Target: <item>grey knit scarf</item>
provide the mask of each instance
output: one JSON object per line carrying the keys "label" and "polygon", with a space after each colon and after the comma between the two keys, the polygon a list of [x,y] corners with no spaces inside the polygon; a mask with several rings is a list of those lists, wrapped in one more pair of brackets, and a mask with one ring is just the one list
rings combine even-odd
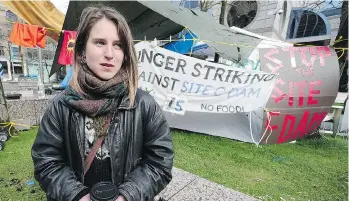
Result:
{"label": "grey knit scarf", "polygon": [[68,105],[87,116],[94,118],[94,117],[107,115],[112,111],[116,110],[121,101],[122,97],[128,95],[127,90],[124,84],[127,78],[124,68],[121,68],[119,72],[112,79],[105,81],[100,79],[89,69],[87,65],[82,65],[78,72],[78,81],[81,88],[84,94],[79,94],[70,87],[67,88],[66,92],[63,97],[64,100]]}

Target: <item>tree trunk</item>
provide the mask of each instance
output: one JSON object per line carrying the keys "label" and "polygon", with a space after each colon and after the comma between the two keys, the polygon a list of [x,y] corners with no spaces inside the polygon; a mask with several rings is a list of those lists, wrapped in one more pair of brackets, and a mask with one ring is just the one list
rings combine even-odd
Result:
{"label": "tree trunk", "polygon": [[0,104],[1,120],[0,120],[3,124],[3,122],[9,122],[9,116],[7,106],[5,95],[1,79],[0,80]]}
{"label": "tree trunk", "polygon": [[[7,104],[5,95],[4,90],[1,79],[0,80],[0,123],[6,123],[10,122],[10,119]],[[8,42],[8,46],[10,59],[10,71],[12,71],[13,67],[12,64],[11,47],[10,42]],[[12,127],[9,134],[17,134],[18,136],[18,131],[13,127]],[[5,128],[9,129],[8,128],[11,126],[7,125]],[[3,125],[0,125],[1,126],[2,129],[5,125],[1,124]],[[12,72],[7,72],[10,74]],[[13,78],[13,73],[12,75],[12,80]]]}
{"label": "tree trunk", "polygon": [[[225,14],[226,6],[226,1],[224,0],[222,1],[221,2],[221,9],[220,13],[219,22],[221,25],[224,25]],[[214,62],[218,63],[219,59],[219,54],[215,53]]]}
{"label": "tree trunk", "polygon": [[13,68],[13,64],[12,60],[13,62],[11,51],[11,45],[9,40],[8,43],[8,47],[10,62],[10,68],[8,73],[10,78],[10,74],[11,75],[11,79],[12,81],[14,77],[13,76],[14,72],[12,72]]}
{"label": "tree trunk", "polygon": [[[7,131],[10,127],[10,125],[4,125],[10,122],[10,118],[9,116],[7,104],[5,96],[4,90],[1,79],[0,80],[0,123],[2,123],[0,126],[1,130],[5,130]],[[11,127],[11,129],[9,131],[9,135],[19,135],[18,131],[13,127]]]}
{"label": "tree trunk", "polygon": [[222,1],[221,2],[221,10],[219,19],[219,23],[223,25],[224,25],[225,14],[226,6],[226,1],[224,0]]}

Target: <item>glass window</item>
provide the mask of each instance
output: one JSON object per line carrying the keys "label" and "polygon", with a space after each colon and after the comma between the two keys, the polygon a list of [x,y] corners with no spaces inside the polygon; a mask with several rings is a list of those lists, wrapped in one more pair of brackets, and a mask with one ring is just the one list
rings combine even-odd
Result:
{"label": "glass window", "polygon": [[5,47],[4,46],[0,46],[0,56],[5,56]]}
{"label": "glass window", "polygon": [[187,8],[191,9],[199,7],[199,1],[197,0],[186,0],[184,3],[184,7]]}
{"label": "glass window", "polygon": [[[311,11],[305,11],[293,10],[291,15],[293,16],[293,19],[292,19],[289,33],[287,37],[289,39],[296,38],[300,38],[314,36],[326,35],[327,32],[326,25],[323,19],[317,14]],[[296,25],[297,23],[295,22],[300,22]]]}
{"label": "glass window", "polygon": [[17,47],[11,47],[12,55],[14,57],[20,57],[20,55],[19,48]]}
{"label": "glass window", "polygon": [[256,17],[257,9],[257,1],[234,1],[231,5],[230,9],[229,9],[227,18],[227,22],[230,27],[235,26],[233,27],[243,28],[250,24],[255,17]]}

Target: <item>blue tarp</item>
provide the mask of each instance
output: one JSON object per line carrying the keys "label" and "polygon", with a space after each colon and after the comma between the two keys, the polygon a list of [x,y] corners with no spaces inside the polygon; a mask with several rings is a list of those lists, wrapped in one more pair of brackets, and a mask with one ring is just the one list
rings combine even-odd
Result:
{"label": "blue tarp", "polygon": [[62,88],[66,88],[68,85],[72,75],[73,67],[71,66],[68,67],[67,65],[66,70],[66,75],[62,82],[60,83],[60,87]]}
{"label": "blue tarp", "polygon": [[[183,31],[183,33],[179,33],[179,38],[185,38],[185,40],[176,41],[168,43],[161,47],[170,50],[174,52],[182,54],[186,54],[190,53],[192,47],[193,47],[193,51],[199,50],[200,49],[209,47],[205,44],[196,45],[196,42],[194,43],[193,37],[197,38],[197,36],[192,32],[187,31]],[[193,46],[194,44],[194,48]]]}

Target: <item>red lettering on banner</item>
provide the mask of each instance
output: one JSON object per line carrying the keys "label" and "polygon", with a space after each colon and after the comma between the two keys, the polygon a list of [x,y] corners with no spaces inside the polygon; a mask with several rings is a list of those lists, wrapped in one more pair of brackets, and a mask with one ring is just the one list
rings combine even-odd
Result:
{"label": "red lettering on banner", "polygon": [[299,51],[300,48],[298,47],[291,47],[287,48],[283,48],[283,51],[289,51],[290,53],[291,62],[291,66],[294,68],[298,66],[296,66],[296,61],[294,52],[297,51]]}
{"label": "red lettering on banner", "polygon": [[[321,46],[317,47],[292,47],[282,48],[283,51],[289,51],[290,53],[291,65],[293,68],[297,67],[295,56],[295,51],[299,51],[300,53],[301,59],[303,64],[308,67],[313,67],[317,57],[319,58],[320,62],[320,66],[324,67],[325,65],[325,58],[331,55],[331,51],[329,47],[325,46]],[[278,63],[274,61],[280,61],[276,59],[271,57],[272,54],[278,53],[277,49],[272,51],[270,51],[267,53],[270,58],[266,57],[269,59],[278,64]],[[309,60],[306,57],[306,52],[307,52],[309,51],[311,52],[311,56]],[[275,68],[276,70],[279,68]]]}
{"label": "red lettering on banner", "polygon": [[309,110],[306,110],[303,115],[301,120],[297,128],[292,137],[293,140],[297,138],[298,134],[301,136],[304,136],[307,132],[308,131],[307,126],[309,115],[310,114]]}
{"label": "red lettering on banner", "polygon": [[320,46],[316,48],[318,49],[317,50],[320,58],[320,66],[324,67],[325,65],[325,58],[331,55],[331,52],[329,47],[327,46]]}
{"label": "red lettering on banner", "polygon": [[289,99],[288,103],[289,107],[292,107],[293,105],[294,100],[293,102],[294,94],[294,89],[293,88],[294,84],[291,80],[291,82],[289,82]]}
{"label": "red lettering on banner", "polygon": [[299,103],[298,105],[302,107],[303,106],[304,98],[304,91],[303,89],[305,85],[306,87],[307,83],[308,82],[304,81],[302,82],[297,82],[296,81],[295,86],[298,87],[299,91]]}
{"label": "red lettering on banner", "polygon": [[[302,63],[308,67],[309,67],[309,68],[314,66],[314,63],[316,59],[316,47],[304,47],[300,49],[301,59],[302,57]],[[306,52],[309,51],[311,52],[311,57],[308,63],[305,52]]]}
{"label": "red lettering on banner", "polygon": [[[295,86],[297,88],[299,93],[298,102],[298,106],[302,107],[304,103],[304,88],[306,88],[307,84],[306,80],[301,82],[290,82],[288,83],[289,95],[288,102],[288,106],[292,107],[294,102],[293,98],[295,93],[294,94],[295,88],[294,90]],[[316,80],[315,82],[317,82]],[[317,92],[316,90],[315,92]]]}
{"label": "red lettering on banner", "polygon": [[[299,71],[303,70],[301,68],[297,68],[296,71],[297,71],[299,76],[301,76],[301,72]],[[304,77],[304,72],[303,75]]]}
{"label": "red lettering on banner", "polygon": [[[279,136],[278,143],[281,143],[286,141],[291,137],[294,126],[296,119],[296,117],[292,115],[286,114],[284,120],[282,128],[281,133]],[[287,126],[289,121],[290,121],[290,126],[287,130]],[[286,136],[284,136],[284,133],[287,132]]]}
{"label": "red lettering on banner", "polygon": [[272,73],[276,73],[283,65],[282,61],[279,60],[271,56],[278,53],[279,51],[276,49],[270,49],[269,52],[268,52],[264,55],[265,57],[266,58],[270,60],[276,64],[278,65],[274,67],[269,63],[266,63],[266,65],[269,69],[271,72]]}
{"label": "red lettering on banner", "polygon": [[314,68],[302,69],[304,68],[299,68],[295,70],[297,71],[299,76],[313,76],[314,74]]}
{"label": "red lettering on banner", "polygon": [[320,81],[312,81],[309,83],[308,98],[308,105],[314,105],[318,104],[318,100],[313,100],[313,95],[318,94],[320,94],[320,90],[315,90],[314,91],[313,86],[318,86],[322,84],[322,82]]}
{"label": "red lettering on banner", "polygon": [[[308,128],[308,131],[311,131],[317,129],[318,127],[322,122],[325,117],[326,117],[327,113],[328,112],[316,112],[313,116],[311,120],[310,121]],[[302,135],[301,137],[303,137]]]}
{"label": "red lettering on banner", "polygon": [[287,96],[281,89],[276,86],[279,85],[284,85],[285,83],[282,79],[278,78],[275,83],[274,89],[273,90],[279,94],[278,96],[273,93],[272,93],[271,97],[272,97],[275,103],[279,103],[282,100]]}
{"label": "red lettering on banner", "polygon": [[299,93],[299,100],[298,104],[299,106],[303,106],[304,98],[304,86],[305,86],[308,84],[304,81],[300,82],[298,82],[292,83],[294,82],[289,82],[289,104],[287,104],[291,107],[293,106],[294,100],[293,102],[294,94],[294,87],[295,85],[298,89]]}
{"label": "red lettering on banner", "polygon": [[283,51],[289,51],[290,52],[290,56],[291,58],[295,58],[295,54],[294,53],[295,51],[299,51],[300,49],[300,47],[292,47],[294,46],[290,47],[282,48]]}
{"label": "red lettering on banner", "polygon": [[[276,131],[280,134],[277,140],[277,143],[282,143],[303,137],[307,134],[315,131],[326,116],[327,112],[316,112],[317,108],[313,110],[305,110],[301,118],[299,114],[295,115],[289,114],[282,114],[280,118],[280,112],[276,113],[270,112],[268,117],[266,120],[266,129]],[[319,95],[322,84],[322,80],[308,81],[310,79],[300,78],[305,81],[292,81],[286,82],[279,77],[276,81],[271,97],[276,104],[279,104],[287,95],[288,106],[297,108],[309,106],[313,106],[319,104],[319,100],[315,96]],[[291,67],[295,68],[299,76],[315,76],[314,67],[316,66],[326,67],[326,58],[332,55],[331,49],[327,46],[322,46],[320,47],[292,47],[282,48],[281,51],[288,51],[290,56],[291,63]],[[278,72],[283,66],[283,62],[277,59],[280,49],[271,49],[264,55],[267,60],[266,65],[272,74]],[[280,119],[284,115],[282,125],[273,125],[269,122],[270,118],[275,116]],[[296,103],[298,99],[298,104]]]}
{"label": "red lettering on banner", "polygon": [[296,117],[292,115],[289,114],[285,115],[282,128],[277,143],[284,143],[284,142],[296,139],[297,137],[301,138],[308,133],[311,132],[315,131],[321,123],[327,114],[327,112],[314,112],[312,117],[309,123],[308,124],[308,120],[310,116],[310,112],[311,111],[307,110],[303,113],[303,115],[295,131],[294,132],[294,128],[296,121]]}

